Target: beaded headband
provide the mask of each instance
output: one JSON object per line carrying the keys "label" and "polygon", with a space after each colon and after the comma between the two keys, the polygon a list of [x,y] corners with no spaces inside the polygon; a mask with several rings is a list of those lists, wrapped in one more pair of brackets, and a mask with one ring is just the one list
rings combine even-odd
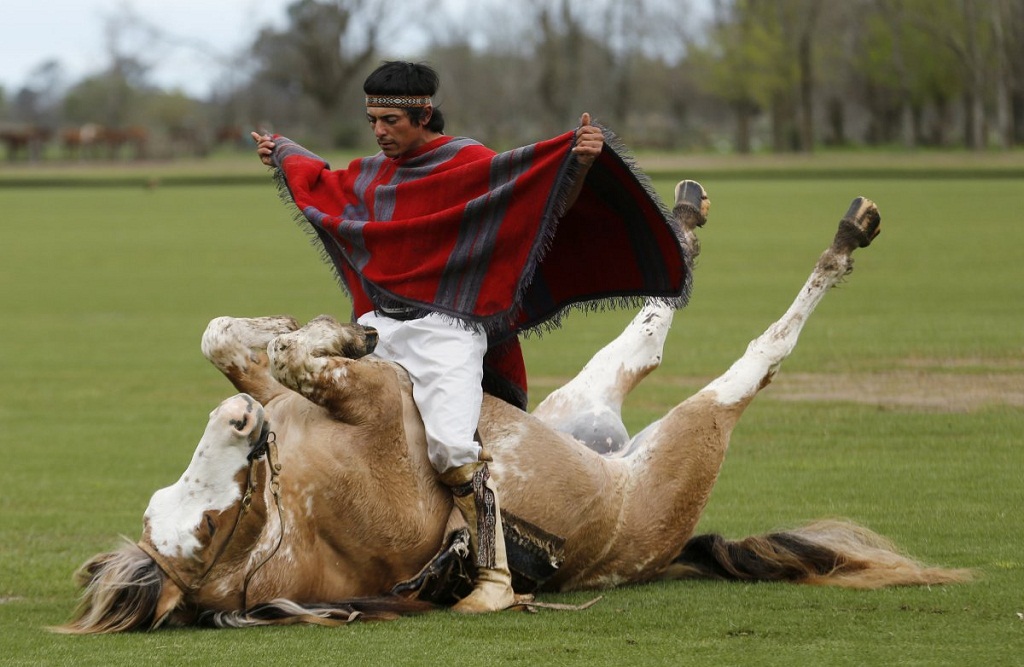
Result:
{"label": "beaded headband", "polygon": [[374,96],[368,95],[365,99],[366,107],[400,108],[432,106],[432,100],[430,96],[402,96],[394,95]]}

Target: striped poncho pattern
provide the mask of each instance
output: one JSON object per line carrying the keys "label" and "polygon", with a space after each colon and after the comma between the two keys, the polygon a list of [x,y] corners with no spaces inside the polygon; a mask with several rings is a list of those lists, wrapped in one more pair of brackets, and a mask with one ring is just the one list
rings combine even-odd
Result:
{"label": "striped poncho pattern", "polygon": [[491,344],[519,352],[515,334],[555,327],[567,310],[636,305],[653,296],[684,306],[690,290],[691,259],[682,245],[676,224],[646,178],[624,154],[615,137],[605,129],[606,146],[586,174],[580,195],[567,211],[567,199],[580,170],[572,149],[574,132],[498,154],[471,139],[444,136],[394,160],[381,154],[354,161],[345,170],[334,170],[321,158],[284,137],[275,136],[274,166],[283,197],[297,207],[298,218],[310,227],[350,297],[356,317],[377,307],[408,307],[441,313],[486,330]]}

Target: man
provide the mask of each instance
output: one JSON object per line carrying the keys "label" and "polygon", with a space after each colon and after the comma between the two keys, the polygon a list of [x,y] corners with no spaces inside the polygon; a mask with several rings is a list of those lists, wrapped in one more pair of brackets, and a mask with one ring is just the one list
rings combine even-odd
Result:
{"label": "man", "polygon": [[[402,365],[412,378],[414,397],[426,430],[429,458],[468,524],[479,573],[473,591],[454,608],[469,613],[500,610],[515,603],[501,525],[498,491],[489,477],[486,454],[475,437],[484,388],[525,409],[525,369],[515,333],[554,320],[570,305],[607,295],[663,294],[679,298],[688,286],[686,260],[674,236],[651,241],[649,233],[637,233],[633,223],[622,226],[621,238],[583,243],[602,246],[641,239],[628,278],[602,286],[607,267],[574,269],[573,261],[601,261],[600,252],[579,254],[571,247],[556,253],[566,265],[563,277],[556,268],[543,270],[543,257],[565,237],[579,236],[583,224],[562,221],[580,198],[589,171],[605,148],[605,136],[585,112],[574,133],[500,155],[470,139],[445,135],[443,114],[432,102],[440,83],[437,74],[424,64],[385,62],[365,80],[366,116],[381,153],[352,163],[347,170],[331,171],[323,160],[283,137],[252,133],[261,162],[274,168],[290,199],[312,226],[352,300],[357,321],[379,331],[377,355]],[[651,279],[634,275],[649,272],[647,265],[677,265]],[[660,212],[644,223],[658,229]],[[647,256],[653,242],[655,262]]]}

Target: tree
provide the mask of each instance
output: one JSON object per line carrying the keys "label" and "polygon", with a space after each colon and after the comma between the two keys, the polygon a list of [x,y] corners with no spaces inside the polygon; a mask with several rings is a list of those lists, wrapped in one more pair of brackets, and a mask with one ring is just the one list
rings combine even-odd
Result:
{"label": "tree", "polygon": [[537,60],[540,67],[540,75],[538,84],[540,105],[554,125],[575,113],[581,79],[584,39],[585,39],[580,17],[574,12],[571,0],[559,0],[555,3],[540,1],[533,3],[539,39],[537,47]]}
{"label": "tree", "polygon": [[1024,0],[995,0],[990,9],[990,18],[993,34],[996,66],[995,79],[995,101],[997,125],[1001,147],[1008,149],[1024,138],[1024,124],[1019,116],[1024,111],[1021,107],[1024,100],[1024,15]]}
{"label": "tree", "polygon": [[18,94],[15,105],[15,113],[23,120],[52,127],[56,125],[61,101],[66,89],[66,76],[63,68],[57,60],[47,60],[33,69],[29,75],[27,84]]}
{"label": "tree", "polygon": [[933,52],[936,45],[953,56],[954,68],[947,76],[955,72],[962,84],[959,93],[963,102],[964,122],[964,141],[969,148],[980,149],[986,146],[986,103],[995,101],[989,99],[988,91],[995,89],[994,73],[999,69],[999,48],[993,28],[999,21],[1000,3],[986,0],[898,0],[907,13],[908,21],[925,34]]}
{"label": "tree", "polygon": [[778,67],[784,49],[776,22],[765,19],[769,4],[760,0],[737,0],[732,3],[717,1],[706,44],[696,46],[690,54],[690,62],[703,72],[698,83],[704,90],[722,100],[733,110],[736,120],[735,147],[739,153],[749,153],[752,149],[752,124],[755,117],[762,109],[778,103],[778,94],[786,89],[791,78]]}
{"label": "tree", "polygon": [[298,89],[315,103],[320,116],[318,125],[325,134],[323,141],[333,143],[337,113],[353,82],[372,60],[377,52],[391,4],[391,0],[300,0],[287,7],[289,26],[282,31],[262,30],[254,45],[254,52],[261,65],[257,77],[268,81],[286,93]]}
{"label": "tree", "polygon": [[1005,57],[1010,123],[1010,131],[1013,144],[1024,144],[1024,0],[1008,0],[1004,3],[1005,15],[1001,25],[1004,31]]}
{"label": "tree", "polygon": [[[763,143],[778,151],[809,150],[820,140],[833,145],[856,142],[946,146],[959,142],[978,149],[994,142],[1005,148],[1024,142],[1024,0],[700,0],[484,0],[434,3],[429,20],[413,23],[387,20],[408,15],[396,0],[291,0],[286,27],[264,29],[244,53],[225,54],[187,34],[175,35],[149,23],[125,4],[106,17],[107,63],[78,81],[66,81],[59,63],[42,63],[19,89],[0,90],[0,119],[55,128],[65,123],[94,123],[112,127],[143,124],[177,136],[215,136],[217,130],[283,126],[297,138],[322,145],[373,145],[363,126],[358,82],[381,58],[424,59],[437,67],[443,82],[438,101],[444,107],[449,129],[504,149],[570,128],[584,109],[614,130],[629,146],[666,148],[721,145],[721,134],[733,135],[735,149],[748,153]],[[154,65],[172,50],[190,49],[221,74],[217,85],[203,102],[178,91],[162,91],[151,82]],[[423,40],[401,40],[412,29],[432,40],[423,52]]]}
{"label": "tree", "polygon": [[821,11],[823,0],[794,0],[779,6],[795,39],[799,89],[799,126],[798,141],[800,150],[804,152],[812,152],[815,143],[814,118],[816,79],[814,65],[817,60],[814,53],[815,47],[814,37],[818,32],[818,21]]}

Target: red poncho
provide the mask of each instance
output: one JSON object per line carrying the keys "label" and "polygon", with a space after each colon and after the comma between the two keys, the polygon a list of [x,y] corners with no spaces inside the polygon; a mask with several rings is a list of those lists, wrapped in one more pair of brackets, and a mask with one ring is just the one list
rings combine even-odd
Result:
{"label": "red poncho", "polygon": [[395,160],[381,154],[352,162],[347,169],[332,171],[325,161],[282,136],[275,137],[274,162],[287,195],[314,230],[352,301],[356,317],[373,309],[375,304],[390,307],[405,305],[445,314],[485,328],[494,348],[490,366],[505,381],[522,388],[521,404],[525,399],[525,372],[515,333],[555,326],[566,309],[636,304],[646,297],[662,297],[685,305],[690,283],[690,259],[681,244],[674,221],[641,175],[608,143],[588,172],[576,203],[566,211],[566,200],[579,168],[571,149],[575,135],[571,131],[552,139],[498,154],[470,139],[443,137]]}

